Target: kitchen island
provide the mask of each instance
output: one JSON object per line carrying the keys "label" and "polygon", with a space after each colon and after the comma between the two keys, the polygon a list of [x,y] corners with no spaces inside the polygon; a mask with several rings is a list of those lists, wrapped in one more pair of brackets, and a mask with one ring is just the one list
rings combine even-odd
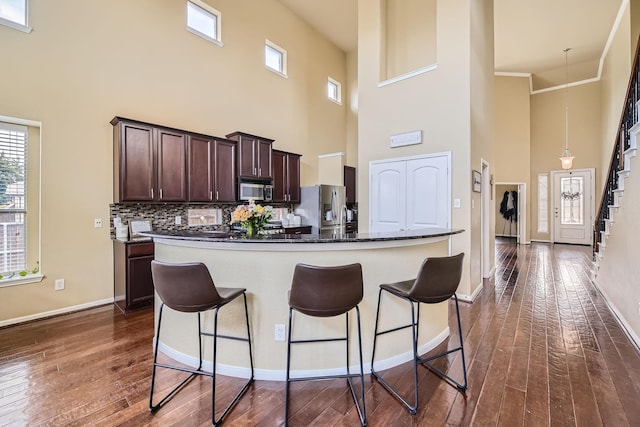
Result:
{"label": "kitchen island", "polygon": [[[220,287],[242,287],[247,289],[256,379],[285,380],[286,341],[275,341],[274,325],[288,325],[288,294],[295,265],[299,263],[329,266],[359,262],[363,268],[364,298],[360,304],[365,371],[369,371],[379,284],[414,278],[424,257],[449,255],[451,236],[464,230],[425,229],[390,233],[359,233],[336,235],[271,235],[248,239],[238,233],[198,231],[161,231],[144,233],[155,240],[155,259],[167,262],[204,262],[209,269],[215,284]],[[197,364],[197,326],[195,315],[164,310],[160,350],[174,359],[192,365]],[[318,375],[345,371],[344,343],[329,344],[323,343],[297,347],[292,359],[292,375],[299,373]],[[428,351],[448,337],[448,305],[444,303],[422,307],[420,319],[419,352]],[[376,370],[386,369],[411,359],[410,329],[383,337],[378,344]],[[319,320],[295,313],[293,337],[334,337],[344,334],[344,316]],[[219,346],[218,373],[247,378],[249,361],[242,343],[223,339]],[[383,296],[384,302],[380,319],[382,327],[400,326],[410,321],[410,311],[407,302]],[[219,319],[220,333],[244,335],[243,304],[238,300],[221,309]],[[352,340],[350,366],[357,366],[356,316],[350,316]],[[211,341],[207,337],[204,344],[206,359],[211,369]],[[213,314],[208,312],[204,317],[203,328],[212,328]],[[156,312],[161,306],[156,294]]]}

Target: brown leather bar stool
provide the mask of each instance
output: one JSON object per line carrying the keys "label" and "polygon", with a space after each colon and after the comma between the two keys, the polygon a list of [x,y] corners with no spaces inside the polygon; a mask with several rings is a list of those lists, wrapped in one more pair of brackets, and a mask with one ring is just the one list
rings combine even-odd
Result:
{"label": "brown leather bar stool", "polygon": [[[202,263],[191,263],[171,264],[153,260],[151,266],[153,281],[156,291],[162,302],[159,310],[149,404],[149,408],[152,413],[156,411],[197,375],[203,375],[212,377],[212,424],[216,426],[220,425],[227,414],[247,390],[254,378],[254,373],[246,293],[246,288],[226,288],[216,287],[206,266]],[[191,369],[157,362],[162,316],[165,305],[174,310],[181,312],[198,314],[199,352],[199,364],[197,369]],[[248,346],[251,371],[249,379],[224,410],[218,419],[215,418],[216,409],[216,367],[217,345],[218,338],[228,339],[247,342]],[[247,329],[247,338],[218,334],[218,310],[241,295],[244,299],[245,317]],[[156,368],[160,367],[191,373],[188,377],[175,387],[154,406],[153,402]],[[213,368],[211,373],[202,370],[202,336],[213,337]],[[201,325],[201,312],[215,309],[213,333],[202,332]]]}
{"label": "brown leather bar stool", "polygon": [[[364,380],[359,303],[363,297],[363,288],[362,269],[360,263],[331,267],[325,267],[297,264],[294,271],[291,288],[289,294],[289,314],[287,350],[285,417],[285,425],[288,425],[290,384],[295,381],[316,380],[339,378],[346,378],[360,418],[361,424],[366,426],[366,417],[364,387]],[[292,344],[323,343],[337,341],[346,341],[346,374],[310,377],[290,378],[291,348]],[[346,318],[346,337],[319,339],[292,339],[292,323],[294,310],[312,317],[331,317],[344,314]],[[360,373],[349,373],[349,312],[356,308],[358,337]],[[353,377],[360,377],[361,383],[361,404],[360,404],[352,382]]]}
{"label": "brown leather bar stool", "polygon": [[[393,283],[380,285],[376,316],[371,368],[371,373],[385,388],[405,405],[411,414],[416,414],[418,402],[418,377],[417,368],[418,364],[424,365],[441,377],[447,380],[464,393],[467,388],[467,375],[459,310],[457,297],[455,293],[461,278],[464,252],[454,256],[425,259],[420,268],[416,279]],[[376,346],[378,336],[408,328],[412,328],[413,369],[414,373],[414,405],[410,404],[385,380],[374,369]],[[420,357],[417,350],[418,330],[421,303],[432,304],[443,302],[454,296],[456,310],[460,343],[458,347],[437,355],[424,358]],[[378,326],[381,298],[383,290],[408,302],[411,308],[411,323],[406,325],[378,332]],[[463,384],[458,383],[448,375],[428,362],[457,351],[461,352],[464,380]],[[417,305],[417,320],[415,314],[415,305]]]}

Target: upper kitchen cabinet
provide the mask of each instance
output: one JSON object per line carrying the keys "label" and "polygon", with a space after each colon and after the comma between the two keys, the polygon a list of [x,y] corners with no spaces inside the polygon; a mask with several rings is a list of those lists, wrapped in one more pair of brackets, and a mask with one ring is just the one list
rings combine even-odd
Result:
{"label": "upper kitchen cabinet", "polygon": [[114,148],[114,202],[147,201],[178,202],[187,200],[187,186],[186,159],[187,153],[186,134],[176,130],[158,127],[144,123],[116,117],[110,122],[113,126]]}
{"label": "upper kitchen cabinet", "polygon": [[344,166],[344,184],[346,188],[346,203],[349,205],[353,204],[357,202],[356,193],[356,168],[349,166]]}
{"label": "upper kitchen cabinet", "polygon": [[277,150],[272,150],[273,168],[273,202],[285,202],[300,203],[300,155]]}
{"label": "upper kitchen cabinet", "polygon": [[235,165],[236,149],[236,142],[228,140],[199,135],[188,135],[189,160],[188,165],[189,187],[189,202],[236,202],[235,185],[236,169]]}
{"label": "upper kitchen cabinet", "polygon": [[262,179],[272,179],[272,146],[273,140],[241,132],[234,132],[225,136],[238,143],[237,164],[237,168],[238,176]]}

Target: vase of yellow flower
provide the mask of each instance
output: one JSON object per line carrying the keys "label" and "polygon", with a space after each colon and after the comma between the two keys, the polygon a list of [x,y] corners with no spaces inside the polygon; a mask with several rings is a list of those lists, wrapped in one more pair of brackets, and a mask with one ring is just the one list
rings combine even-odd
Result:
{"label": "vase of yellow flower", "polygon": [[269,206],[264,207],[260,205],[256,205],[254,201],[250,200],[248,205],[237,206],[232,215],[231,224],[240,223],[246,231],[246,237],[255,237],[264,233],[265,224],[272,218],[272,208]]}

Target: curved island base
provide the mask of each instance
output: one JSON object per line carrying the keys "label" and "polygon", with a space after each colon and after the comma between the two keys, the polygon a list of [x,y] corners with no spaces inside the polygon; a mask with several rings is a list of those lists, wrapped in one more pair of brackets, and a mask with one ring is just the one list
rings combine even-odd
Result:
{"label": "curved island base", "polygon": [[[286,341],[275,341],[274,325],[288,325],[288,294],[295,264],[300,263],[329,266],[359,262],[363,265],[364,297],[360,304],[364,370],[370,372],[374,325],[379,284],[414,278],[423,259],[430,256],[445,256],[449,254],[450,236],[461,230],[423,230],[418,232],[349,235],[339,238],[279,236],[265,239],[221,238],[186,232],[147,233],[154,238],[156,259],[167,262],[204,262],[208,267],[217,287],[243,287],[247,289],[256,379],[271,380],[285,380]],[[198,340],[196,315],[180,313],[167,309],[163,315],[160,350],[175,360],[191,365],[197,364]],[[297,346],[292,359],[292,376],[333,374],[345,371],[344,343],[321,343]],[[426,352],[444,340],[449,335],[447,302],[422,307],[420,319],[419,352]],[[410,329],[378,338],[376,369],[383,370],[412,359]],[[249,377],[249,361],[242,343],[230,340],[220,340],[218,348],[218,372],[225,376]],[[344,334],[344,316],[319,320],[295,313],[293,338],[337,337]],[[403,325],[410,322],[410,311],[406,302],[384,295],[380,321],[383,328]],[[245,336],[242,302],[236,301],[221,309],[219,316],[220,332]],[[351,339],[350,366],[357,366],[356,316],[350,316]],[[212,351],[211,339],[205,339],[203,345],[208,365],[204,369],[211,369]],[[213,313],[206,313],[203,318],[203,329],[208,330],[213,326]],[[156,311],[161,304],[156,300]]]}

